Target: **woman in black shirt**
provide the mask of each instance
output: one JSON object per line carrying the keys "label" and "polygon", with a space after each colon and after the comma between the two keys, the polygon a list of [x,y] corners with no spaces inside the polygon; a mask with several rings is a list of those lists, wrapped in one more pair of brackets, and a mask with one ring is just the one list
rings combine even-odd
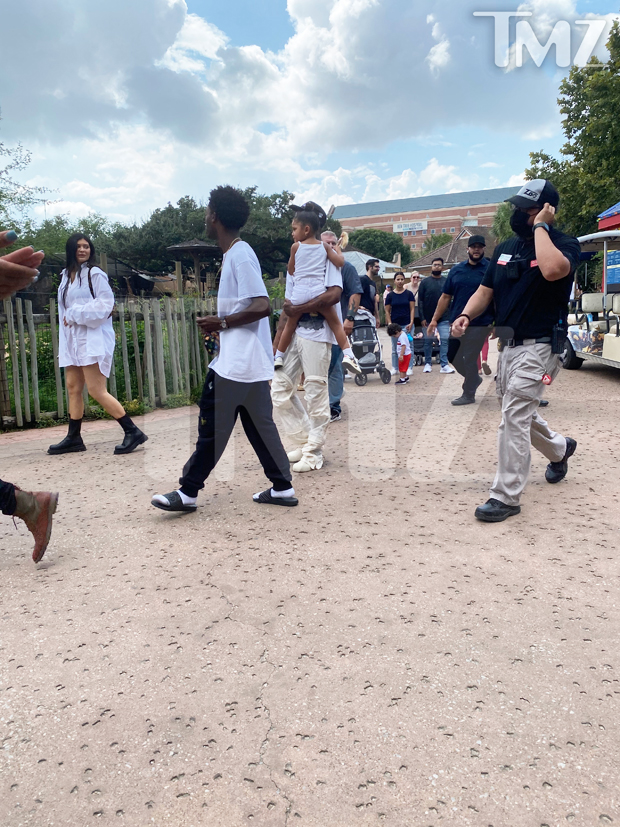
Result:
{"label": "woman in black shirt", "polygon": [[[394,323],[399,325],[407,333],[413,332],[414,327],[415,299],[410,290],[405,289],[405,275],[400,272],[395,274],[394,288],[385,301],[386,324]],[[398,355],[396,347],[396,339],[392,337],[392,374],[395,375],[398,371]]]}

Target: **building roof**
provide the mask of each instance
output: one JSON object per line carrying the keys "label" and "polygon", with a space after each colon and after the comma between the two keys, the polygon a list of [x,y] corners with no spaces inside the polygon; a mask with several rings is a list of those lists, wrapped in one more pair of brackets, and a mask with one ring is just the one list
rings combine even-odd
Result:
{"label": "building roof", "polygon": [[485,256],[490,258],[497,245],[497,241],[490,227],[466,227],[451,241],[417,259],[407,266],[407,273],[416,270],[423,271],[431,268],[432,262],[435,258],[440,257],[444,259],[444,268],[452,267],[456,263],[467,259],[468,239],[474,235],[483,235],[486,241]]}
{"label": "building roof", "polygon": [[[345,260],[353,265],[357,271],[359,275],[366,275],[366,262],[371,258],[377,258],[376,256],[372,256],[357,250],[350,250],[346,249],[343,253]],[[395,265],[391,262],[388,262],[378,259],[380,266],[379,276],[383,277],[387,268],[395,269]]]}
{"label": "building roof", "polygon": [[620,202],[619,202],[602,213],[598,216],[598,220],[612,217],[620,214]]}
{"label": "building roof", "polygon": [[492,205],[504,201],[518,192],[521,187],[505,187],[499,188],[425,196],[419,197],[339,206],[335,208],[332,217],[338,220],[371,216],[403,214],[413,212],[452,208],[461,208],[482,205]]}

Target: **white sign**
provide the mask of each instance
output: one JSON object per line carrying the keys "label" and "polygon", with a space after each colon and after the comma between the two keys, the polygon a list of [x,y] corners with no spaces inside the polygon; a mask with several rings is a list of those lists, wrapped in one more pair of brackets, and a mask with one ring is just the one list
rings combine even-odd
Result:
{"label": "white sign", "polygon": [[427,220],[423,220],[421,221],[417,221],[405,222],[397,223],[393,224],[393,232],[397,233],[407,231],[422,231],[427,230]]}

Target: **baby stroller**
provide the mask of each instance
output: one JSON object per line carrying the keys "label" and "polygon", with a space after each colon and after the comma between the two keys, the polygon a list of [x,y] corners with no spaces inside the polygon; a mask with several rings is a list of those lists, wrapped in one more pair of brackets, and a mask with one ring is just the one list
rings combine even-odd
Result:
{"label": "baby stroller", "polygon": [[[425,360],[424,351],[424,329],[421,325],[415,327],[412,343],[412,360],[414,365],[417,366],[423,365]],[[432,351],[432,357],[437,363],[439,360],[439,354],[440,350],[439,346],[439,342],[437,338],[434,339]]]}
{"label": "baby stroller", "polygon": [[359,387],[367,384],[369,374],[376,371],[385,385],[391,382],[391,372],[386,367],[382,357],[382,351],[376,328],[375,317],[368,311],[362,307],[356,312],[353,331],[350,337],[351,346],[363,373],[355,376],[355,382]]}

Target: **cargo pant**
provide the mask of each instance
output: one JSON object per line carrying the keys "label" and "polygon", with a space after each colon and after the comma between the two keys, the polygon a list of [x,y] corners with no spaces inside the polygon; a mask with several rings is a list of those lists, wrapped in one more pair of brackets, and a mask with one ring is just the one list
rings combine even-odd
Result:
{"label": "cargo pant", "polygon": [[[296,334],[285,354],[283,367],[275,371],[271,389],[273,405],[279,416],[284,433],[287,450],[302,448],[302,456],[313,469],[320,469],[323,464],[322,448],[325,441],[326,430],[330,420],[330,408],[328,386],[328,375],[331,357],[331,343],[311,341]],[[298,384],[303,371],[305,378],[304,382],[306,409],[302,404],[297,393]]]}
{"label": "cargo pant", "polygon": [[490,497],[512,506],[518,505],[529,475],[532,445],[551,462],[561,461],[565,455],[567,446],[565,437],[551,430],[539,413],[539,402],[546,387],[541,378],[547,373],[553,380],[557,375],[561,365],[559,356],[551,352],[551,345],[543,343],[532,343],[511,348],[505,347],[499,355],[496,391],[502,405],[502,419],[498,433],[498,466]]}

